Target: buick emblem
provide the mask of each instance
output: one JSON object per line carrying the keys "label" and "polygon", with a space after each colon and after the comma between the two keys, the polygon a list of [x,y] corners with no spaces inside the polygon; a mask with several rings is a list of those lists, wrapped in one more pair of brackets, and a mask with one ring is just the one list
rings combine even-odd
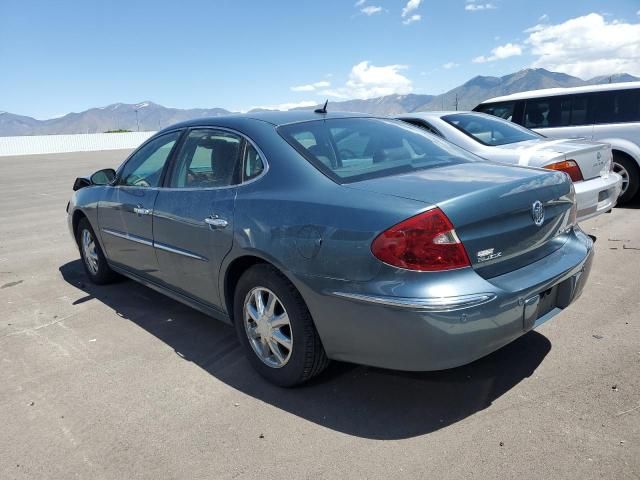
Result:
{"label": "buick emblem", "polygon": [[532,204],[531,211],[531,215],[534,222],[536,226],[540,226],[544,223],[545,214],[544,207],[541,201],[536,201]]}
{"label": "buick emblem", "polygon": [[601,153],[599,150],[597,153],[597,160],[600,160],[601,158]]}

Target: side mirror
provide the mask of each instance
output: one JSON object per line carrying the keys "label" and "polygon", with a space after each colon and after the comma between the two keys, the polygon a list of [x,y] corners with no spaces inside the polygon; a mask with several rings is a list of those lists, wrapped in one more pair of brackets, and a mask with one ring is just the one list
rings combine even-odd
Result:
{"label": "side mirror", "polygon": [[90,179],[91,185],[107,185],[111,183],[115,180],[116,176],[115,170],[111,168],[106,168],[108,169],[103,169],[98,171],[91,175]]}

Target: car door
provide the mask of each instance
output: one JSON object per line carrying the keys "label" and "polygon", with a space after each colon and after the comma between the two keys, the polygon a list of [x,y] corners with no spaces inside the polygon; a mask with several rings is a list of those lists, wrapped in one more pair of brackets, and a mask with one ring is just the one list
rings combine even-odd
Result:
{"label": "car door", "polygon": [[220,266],[224,257],[230,251],[233,241],[234,203],[238,184],[241,179],[240,159],[245,149],[245,141],[242,136],[226,130],[213,128],[194,128],[187,133],[182,146],[175,159],[167,186],[158,193],[153,217],[154,243],[163,282],[175,290],[203,303],[222,308],[218,285]]}
{"label": "car door", "polygon": [[111,262],[136,274],[145,277],[153,277],[157,275],[158,265],[153,245],[152,222],[152,215],[159,188],[163,180],[168,162],[180,136],[181,131],[174,131],[155,138],[145,144],[131,156],[119,170],[115,185],[107,188],[104,199],[100,201],[98,209],[98,221],[100,228],[100,233],[107,256]]}

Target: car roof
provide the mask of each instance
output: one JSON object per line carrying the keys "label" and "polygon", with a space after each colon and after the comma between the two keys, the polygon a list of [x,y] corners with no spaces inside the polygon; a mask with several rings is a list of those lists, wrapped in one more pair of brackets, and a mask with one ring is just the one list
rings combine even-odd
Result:
{"label": "car roof", "polygon": [[415,112],[406,113],[398,115],[394,118],[403,119],[422,118],[426,120],[436,118],[441,118],[447,115],[458,114],[485,115],[480,113],[471,111],[453,110],[447,111],[437,111]]}
{"label": "car roof", "polygon": [[485,100],[479,104],[499,102],[519,100],[531,98],[536,98],[569,94],[586,93],[640,88],[640,82],[621,82],[615,83],[562,88],[561,87],[520,92],[508,95],[497,97]]}
{"label": "car roof", "polygon": [[291,111],[275,111],[251,112],[240,114],[234,114],[211,117],[196,118],[172,125],[163,130],[168,130],[196,126],[218,126],[222,127],[242,124],[244,122],[261,121],[277,126],[293,123],[324,119],[347,118],[358,118],[362,117],[375,118],[371,115],[362,113],[344,112],[339,112],[315,113],[314,110],[293,110]]}

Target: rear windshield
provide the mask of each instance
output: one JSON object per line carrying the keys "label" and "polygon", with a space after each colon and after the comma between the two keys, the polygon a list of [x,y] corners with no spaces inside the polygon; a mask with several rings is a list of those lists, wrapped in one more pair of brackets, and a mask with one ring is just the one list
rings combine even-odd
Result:
{"label": "rear windshield", "polygon": [[530,140],[543,138],[542,136],[536,133],[511,122],[487,115],[477,114],[451,114],[442,117],[443,120],[462,131],[464,133],[480,143],[490,146],[495,146],[515,143]]}
{"label": "rear windshield", "polygon": [[338,183],[348,183],[431,168],[481,160],[477,157],[414,126],[401,121],[370,118],[348,118],[319,120],[285,125],[278,128],[278,132],[300,153],[321,171]]}

